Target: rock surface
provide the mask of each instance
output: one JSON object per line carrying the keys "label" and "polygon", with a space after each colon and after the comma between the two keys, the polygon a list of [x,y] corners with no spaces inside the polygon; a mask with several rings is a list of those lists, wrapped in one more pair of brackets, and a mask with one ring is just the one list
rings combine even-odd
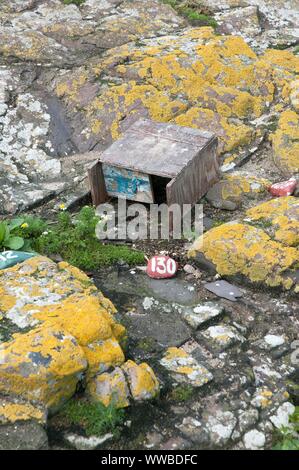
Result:
{"label": "rock surface", "polygon": [[[206,231],[189,252],[192,261],[204,262],[212,274],[192,268],[186,278],[158,281],[117,268],[97,274],[99,287],[119,307],[118,317],[113,306],[94,286],[87,276],[63,262],[57,265],[46,258],[35,258],[0,273],[0,447],[27,449],[47,448],[47,411],[56,411],[78,388],[86,385],[86,394],[95,401],[126,407],[134,400],[140,402],[134,420],[129,443],[122,435],[121,448],[130,448],[135,441],[141,448],[176,449],[221,448],[254,449],[271,448],[274,429],[286,424],[293,410],[289,393],[298,400],[298,362],[294,359],[298,334],[298,253],[299,233],[298,194],[273,200],[267,190],[271,184],[299,175],[298,121],[299,111],[298,73],[299,9],[298,0],[201,0],[201,4],[219,23],[216,29],[190,24],[170,7],[157,0],[86,0],[79,6],[56,0],[3,0],[0,5],[0,216],[26,210],[58,197],[69,205],[87,193],[86,168],[138,117],[211,130],[219,137],[219,156],[223,176],[203,200],[209,223]],[[209,293],[203,285],[221,277],[232,278],[242,289],[242,298],[233,304]],[[101,441],[69,433],[69,444],[78,448],[97,447]],[[147,404],[145,413],[141,401],[158,396],[161,387],[162,407]],[[125,332],[122,322],[129,332],[127,362],[122,348]],[[160,386],[151,368],[143,362],[149,360],[160,380]],[[136,423],[140,425],[142,440],[137,440]]]}
{"label": "rock surface", "polygon": [[20,335],[10,342],[2,344],[0,372],[0,391],[13,395],[20,396],[30,401],[37,401],[49,409],[55,409],[74,394],[80,377],[87,367],[87,363],[82,350],[73,336],[63,330],[44,327],[46,328],[36,329],[28,333]]}
{"label": "rock surface", "polygon": [[33,421],[34,422],[12,424],[8,425],[0,426],[0,450],[48,450],[48,439],[47,434],[43,427],[37,423]]}
{"label": "rock surface", "polygon": [[299,205],[298,198],[290,196],[271,200],[249,209],[243,222],[231,222],[212,229],[207,232],[195,242],[189,253],[190,256],[195,258],[202,255],[209,261],[213,263],[218,273],[222,275],[231,276],[241,275],[253,283],[263,283],[271,287],[281,286],[288,290],[292,289],[297,293],[298,287],[297,269],[298,265],[298,236],[299,232],[298,219],[298,209]]}
{"label": "rock surface", "polygon": [[37,2],[1,2],[2,18],[0,28],[1,57],[0,84],[0,181],[2,189],[0,200],[0,213],[7,214],[24,210],[67,191],[66,200],[81,197],[87,192],[86,169],[97,153],[83,154],[92,151],[101,151],[120,135],[127,126],[139,116],[146,116],[158,121],[169,121],[192,127],[203,127],[216,133],[220,139],[219,153],[224,155],[226,163],[236,161],[244,149],[255,145],[265,134],[265,126],[261,120],[273,113],[279,116],[278,127],[272,136],[273,153],[271,157],[281,173],[291,175],[298,172],[296,125],[297,121],[297,75],[299,68],[299,59],[289,51],[269,49],[260,55],[256,55],[255,41],[261,46],[265,35],[286,28],[295,36],[297,17],[293,10],[296,0],[287,2],[287,6],[276,0],[274,9],[269,7],[273,2],[265,1],[257,8],[257,2],[249,0],[245,2],[226,2],[207,2],[209,9],[216,10],[221,32],[240,36],[216,35],[212,28],[192,28],[169,6],[157,0],[116,1],[98,2],[87,0],[79,6],[72,4],[66,5],[59,0]]}
{"label": "rock surface", "polygon": [[[33,257],[9,269],[0,271],[0,290],[1,294],[0,307],[0,329],[2,336],[0,347],[0,392],[8,396],[0,402],[0,422],[4,426],[10,426],[16,423],[25,422],[20,428],[21,434],[27,422],[46,423],[46,411],[56,412],[70,398],[74,395],[79,384],[85,378],[90,388],[95,377],[102,382],[108,376],[113,382],[113,391],[118,393],[116,407],[128,406],[129,402],[125,401],[123,392],[130,388],[133,400],[142,401],[155,397],[159,390],[159,384],[151,368],[146,364],[138,365],[130,361],[125,364],[125,358],[119,342],[124,336],[125,328],[114,320],[115,309],[110,301],[103,296],[84,273],[64,262],[57,264],[47,258]],[[95,399],[109,405],[110,388],[105,388]],[[124,364],[123,382],[116,380],[118,366]],[[26,447],[29,443],[23,442],[21,437],[20,446]],[[33,426],[33,433],[38,429]],[[34,435],[32,443],[37,439]],[[43,446],[37,443],[33,446]]]}
{"label": "rock surface", "polygon": [[191,385],[194,387],[200,387],[206,384],[213,379],[213,375],[204,367],[200,364],[191,356],[181,349],[177,348],[169,348],[164,356],[160,362],[162,366],[172,373],[171,374],[176,382],[181,383],[186,383]]}
{"label": "rock surface", "polygon": [[[187,448],[201,449],[212,448],[268,448],[272,446],[274,425],[271,420],[284,423],[291,412],[289,391],[295,397],[291,383],[296,389],[298,365],[292,358],[293,341],[298,337],[298,308],[296,300],[288,299],[282,294],[270,297],[268,293],[242,286],[242,299],[234,303],[218,298],[203,287],[204,279],[197,279],[195,273],[187,283],[183,274],[161,286],[158,281],[149,280],[146,274],[136,272],[124,267],[117,271],[111,267],[98,274],[96,282],[116,304],[128,330],[128,351],[137,362],[145,360],[152,364],[160,379],[161,389],[160,399],[162,403],[141,411],[134,424],[129,438],[120,444],[127,449],[136,435],[136,428],[147,432],[146,438],[138,442],[142,448],[163,449],[173,445],[180,449]],[[167,325],[168,343],[163,341],[160,325]],[[178,337],[183,320],[190,328]],[[144,416],[153,415],[145,422]]]}

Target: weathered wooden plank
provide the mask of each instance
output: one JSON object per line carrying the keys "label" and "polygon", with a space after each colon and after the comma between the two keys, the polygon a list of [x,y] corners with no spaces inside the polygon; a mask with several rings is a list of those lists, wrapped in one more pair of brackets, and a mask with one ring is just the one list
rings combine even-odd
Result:
{"label": "weathered wooden plank", "polygon": [[103,173],[102,164],[100,161],[98,161],[88,169],[88,175],[91,191],[92,201],[95,206],[104,203],[107,199],[108,195],[107,194],[105,181]]}
{"label": "weathered wooden plank", "polygon": [[209,188],[219,180],[219,163],[217,155],[217,139],[215,136],[202,151],[197,154],[189,164],[184,167],[180,173],[168,184],[166,189],[167,195],[167,203],[170,205],[176,203],[181,205],[184,204],[195,204],[207,192]]}

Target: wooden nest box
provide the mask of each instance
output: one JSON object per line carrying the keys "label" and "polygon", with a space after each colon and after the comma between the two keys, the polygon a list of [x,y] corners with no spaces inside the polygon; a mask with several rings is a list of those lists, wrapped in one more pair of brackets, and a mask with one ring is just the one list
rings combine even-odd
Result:
{"label": "wooden nest box", "polygon": [[97,206],[105,201],[110,197],[117,197],[143,203],[160,203],[165,202],[169,205],[176,203],[181,205],[186,204],[195,204],[219,178],[219,165],[217,157],[217,139],[215,135],[206,131],[164,123],[160,123],[145,119],[141,119],[135,122],[125,133],[122,138],[116,141],[99,156],[99,160],[89,170],[89,177],[93,202]]}

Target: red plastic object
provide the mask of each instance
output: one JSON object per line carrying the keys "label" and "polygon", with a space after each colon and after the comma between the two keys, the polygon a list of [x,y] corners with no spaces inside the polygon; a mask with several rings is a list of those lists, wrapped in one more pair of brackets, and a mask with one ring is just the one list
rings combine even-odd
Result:
{"label": "red plastic object", "polygon": [[286,181],[279,183],[274,184],[269,187],[269,191],[272,195],[276,197],[289,196],[293,194],[295,190],[297,185],[297,180],[294,178],[292,178],[287,181]]}
{"label": "red plastic object", "polygon": [[147,273],[149,277],[156,279],[162,279],[171,278],[175,276],[177,272],[178,268],[178,263],[173,259],[168,256],[164,256],[155,256],[148,261],[147,269]]}

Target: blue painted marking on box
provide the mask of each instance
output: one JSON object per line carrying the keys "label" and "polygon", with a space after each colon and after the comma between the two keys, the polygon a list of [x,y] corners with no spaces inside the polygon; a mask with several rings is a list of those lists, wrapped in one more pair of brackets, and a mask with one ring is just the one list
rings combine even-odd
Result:
{"label": "blue painted marking on box", "polygon": [[153,195],[149,175],[123,168],[119,168],[104,164],[103,165],[103,172],[108,195],[118,197],[144,202],[153,203]]}

